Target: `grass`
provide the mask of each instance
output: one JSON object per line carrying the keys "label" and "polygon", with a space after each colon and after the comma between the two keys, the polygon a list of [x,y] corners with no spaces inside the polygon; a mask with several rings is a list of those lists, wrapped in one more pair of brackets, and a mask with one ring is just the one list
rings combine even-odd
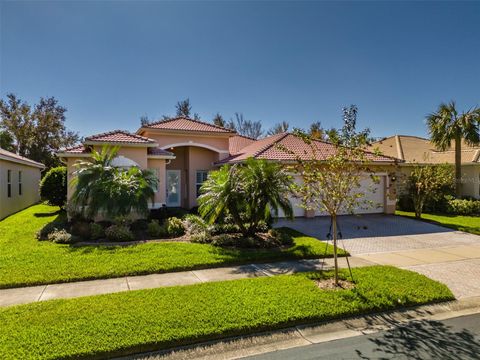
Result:
{"label": "grass", "polygon": [[[443,226],[457,230],[479,235],[480,235],[480,217],[476,216],[449,215],[434,214],[422,214],[421,219],[427,221],[435,223],[439,225]],[[415,214],[412,212],[396,211],[396,215],[397,215],[415,218]]]}
{"label": "grass", "polygon": [[293,237],[294,245],[289,248],[281,250],[250,250],[224,249],[206,244],[170,242],[111,247],[73,247],[69,245],[56,244],[46,241],[40,242],[35,237],[36,232],[46,224],[53,221],[59,217],[58,208],[45,205],[36,205],[0,221],[0,288],[4,288],[84,280],[187,270],[257,262],[277,261],[288,259],[315,258],[326,256],[332,256],[333,247],[317,240],[292,230],[285,230]]}
{"label": "grass", "polygon": [[334,319],[358,314],[442,301],[450,300],[454,297],[447,287],[420,274],[392,267],[376,266],[353,269],[357,287],[352,290],[320,290],[311,279],[320,276],[316,274],[283,275],[275,277],[250,279],[127,292],[66,300],[56,300],[0,309],[0,359],[32,359],[89,358],[124,355],[225,337],[287,327],[292,325]]}

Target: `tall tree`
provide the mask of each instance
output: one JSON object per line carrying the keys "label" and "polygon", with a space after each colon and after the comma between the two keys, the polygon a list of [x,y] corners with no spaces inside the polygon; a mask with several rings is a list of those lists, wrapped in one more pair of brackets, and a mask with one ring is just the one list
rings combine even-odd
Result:
{"label": "tall tree", "polygon": [[185,117],[189,118],[192,110],[192,106],[191,106],[189,98],[186,99],[178,102],[177,101],[176,108],[176,116],[179,117]]}
{"label": "tall tree", "polygon": [[455,150],[455,191],[458,198],[462,195],[461,149],[462,139],[469,145],[476,145],[480,144],[480,135],[479,131],[480,119],[480,108],[474,108],[465,112],[459,113],[453,100],[449,104],[441,103],[436,112],[429,114],[426,119],[431,141],[438,149],[444,151],[448,149],[453,141]]}
{"label": "tall tree", "polygon": [[275,124],[272,128],[268,130],[267,135],[273,135],[283,133],[288,131],[289,127],[289,123],[285,121],[283,121],[283,122]]}
{"label": "tall tree", "polygon": [[325,140],[325,129],[322,127],[321,122],[317,121],[311,124],[309,129],[308,134],[311,138],[321,140]]}
{"label": "tall tree", "polygon": [[147,126],[151,121],[148,116],[148,115],[145,114],[140,117],[140,122],[142,127],[145,126]]}
{"label": "tall tree", "polygon": [[17,153],[36,161],[44,163],[48,168],[58,165],[59,161],[55,156],[55,152],[61,148],[73,145],[79,141],[78,134],[67,130],[65,126],[65,115],[66,109],[58,104],[58,102],[54,97],[46,98],[41,98],[38,104],[34,106],[33,110],[28,104],[19,99],[14,94],[8,94],[6,101],[0,99],[0,127],[9,133],[13,137]]}
{"label": "tall tree", "polygon": [[262,128],[262,125],[260,121],[253,121],[245,119],[242,113],[235,113],[235,120],[231,119],[226,127],[235,131],[241,135],[249,137],[255,139],[257,139],[263,136],[264,132]]}
{"label": "tall tree", "polygon": [[213,120],[213,124],[217,126],[224,127],[226,126],[226,122],[225,121],[220,113],[218,113],[214,116]]}
{"label": "tall tree", "polygon": [[0,100],[0,128],[9,133],[14,139],[16,151],[19,155],[28,156],[28,150],[32,140],[33,134],[33,126],[31,108],[27,103],[23,101],[14,94],[11,93],[6,96],[8,100]]}
{"label": "tall tree", "polygon": [[348,146],[355,146],[366,145],[369,141],[370,130],[367,128],[359,132],[356,131],[356,127],[358,110],[357,106],[352,104],[350,106],[342,108],[343,118],[343,126],[339,135],[339,139],[342,144]]}
{"label": "tall tree", "polygon": [[12,135],[8,132],[8,131],[4,130],[0,132],[0,148],[14,153],[15,149],[14,140]]}

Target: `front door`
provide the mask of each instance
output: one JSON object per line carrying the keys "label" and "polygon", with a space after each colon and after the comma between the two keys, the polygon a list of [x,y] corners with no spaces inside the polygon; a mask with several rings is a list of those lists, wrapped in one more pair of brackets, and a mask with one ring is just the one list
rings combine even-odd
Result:
{"label": "front door", "polygon": [[181,201],[181,196],[180,192],[181,186],[181,170],[166,170],[166,205],[170,207],[180,207]]}

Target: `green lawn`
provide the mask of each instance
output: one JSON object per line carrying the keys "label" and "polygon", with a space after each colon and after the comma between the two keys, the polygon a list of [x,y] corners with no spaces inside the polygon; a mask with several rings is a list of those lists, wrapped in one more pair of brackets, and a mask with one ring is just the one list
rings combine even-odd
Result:
{"label": "green lawn", "polygon": [[[451,215],[424,214],[423,214],[422,215],[421,219],[424,220],[436,223],[443,226],[457,230],[467,232],[474,234],[480,235],[480,217],[473,216]],[[412,212],[396,211],[396,215],[404,216],[409,217],[415,217],[415,214]]]}
{"label": "green lawn", "polygon": [[0,309],[0,359],[48,359],[116,356],[164,348],[234,335],[245,334],[300,324],[337,318],[363,313],[441,301],[452,300],[453,296],[447,287],[416,273],[391,267],[376,266],[372,267],[353,269],[358,288],[351,290],[328,291],[319,289],[311,279],[319,274],[301,274],[201,284],[181,287],[162,288],[64,300],[56,300]]}
{"label": "green lawn", "polygon": [[[293,231],[289,230],[294,239],[294,246],[284,250],[240,250],[224,249],[205,244],[183,243],[173,242],[144,244],[120,247],[73,247],[69,245],[56,244],[46,241],[41,242],[35,239],[36,232],[46,224],[56,219],[58,215],[58,208],[45,205],[36,205],[0,221],[0,288],[75,281],[79,280],[117,277],[121,276],[186,270],[255,262],[277,261],[287,259],[316,258],[324,256],[326,245],[318,240]],[[327,256],[331,256],[333,247],[327,246]]]}

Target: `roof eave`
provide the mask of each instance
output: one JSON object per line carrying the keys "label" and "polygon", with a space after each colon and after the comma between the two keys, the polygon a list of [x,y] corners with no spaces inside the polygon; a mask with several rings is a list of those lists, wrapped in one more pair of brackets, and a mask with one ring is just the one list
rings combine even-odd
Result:
{"label": "roof eave", "polygon": [[151,127],[142,127],[137,130],[136,134],[141,135],[145,131],[153,132],[158,133],[162,133],[174,134],[176,133],[184,135],[183,134],[210,136],[214,136],[218,137],[219,136],[228,138],[236,135],[236,132],[210,131],[185,130],[179,129],[162,129]]}
{"label": "roof eave", "polygon": [[158,147],[158,143],[154,142],[144,143],[136,143],[117,141],[102,141],[88,140],[84,142],[84,145],[111,145],[127,147]]}
{"label": "roof eave", "polygon": [[0,155],[0,159],[3,160],[28,166],[34,167],[42,169],[45,169],[45,165],[34,161],[33,160],[29,160],[19,159],[1,154]]}

